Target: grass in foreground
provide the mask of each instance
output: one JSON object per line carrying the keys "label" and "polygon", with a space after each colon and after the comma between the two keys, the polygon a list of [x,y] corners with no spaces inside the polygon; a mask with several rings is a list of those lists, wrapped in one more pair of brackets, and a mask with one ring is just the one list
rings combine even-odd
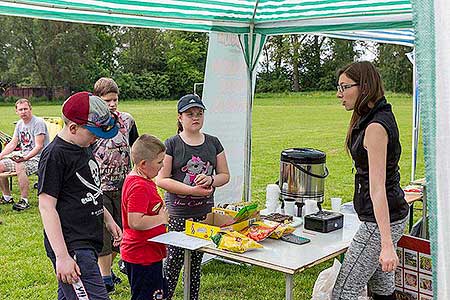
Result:
{"label": "grass in foreground", "polygon": [[[353,175],[351,171],[352,164],[344,149],[344,141],[350,113],[344,111],[334,94],[335,93],[307,93],[284,95],[259,95],[255,101],[253,118],[252,187],[252,198],[263,205],[265,200],[265,188],[267,184],[275,182],[279,174],[279,158],[281,150],[291,147],[313,147],[326,152],[330,175],[326,181],[326,198],[325,207],[330,207],[329,198],[335,196],[342,197],[344,202],[351,201],[353,192]],[[42,225],[37,207],[37,199],[35,190],[31,190],[31,209],[20,213],[13,212],[9,206],[0,206],[0,217],[4,224],[0,226],[0,299],[56,299],[56,282],[50,262],[45,255],[43,246]],[[201,299],[234,299],[238,300],[251,299],[283,299],[285,283],[283,274],[257,267],[241,266],[214,261],[203,267]],[[136,119],[140,133],[150,133],[164,139],[174,134],[176,129],[176,101],[154,102],[150,101],[130,102],[122,101],[119,109],[130,112]],[[412,99],[408,95],[389,94],[387,98],[393,105],[399,126],[403,152],[400,164],[403,186],[409,182],[411,159]],[[313,286],[319,272],[331,264],[327,262],[305,271],[295,276],[294,299],[310,299]],[[0,130],[12,134],[14,126],[12,122],[17,120],[13,106],[0,106]],[[35,115],[42,116],[60,116],[60,105],[37,105],[32,108]],[[123,300],[130,298],[129,289],[125,276],[120,275],[124,281],[116,290],[111,299]],[[417,178],[423,176],[423,156],[420,148],[419,154]],[[181,283],[177,289],[176,299],[182,299]],[[14,192],[15,200],[19,198],[16,181],[14,181]],[[37,182],[36,177],[31,177],[31,183]]]}

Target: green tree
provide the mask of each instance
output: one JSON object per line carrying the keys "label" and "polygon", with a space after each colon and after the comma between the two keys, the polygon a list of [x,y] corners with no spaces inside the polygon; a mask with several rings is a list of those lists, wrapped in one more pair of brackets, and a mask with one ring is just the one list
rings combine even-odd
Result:
{"label": "green tree", "polygon": [[173,31],[166,35],[166,38],[169,43],[169,47],[167,51],[167,74],[170,79],[170,94],[174,97],[178,97],[187,93],[192,93],[194,83],[204,81],[204,73],[206,62],[208,39],[207,35],[203,33],[195,33],[187,32]]}
{"label": "green tree", "polygon": [[290,48],[290,43],[289,36],[284,36],[280,35],[278,36],[269,36],[265,44],[262,52],[263,58],[261,63],[262,69],[257,76],[257,82],[256,86],[257,92],[275,92],[292,91],[292,69],[290,69],[292,56],[289,52]]}
{"label": "green tree", "polygon": [[323,90],[330,90],[335,89],[336,81],[336,74],[337,70],[354,61],[358,59],[361,54],[361,50],[357,50],[356,46],[359,42],[347,40],[339,39],[329,39],[328,43],[328,55],[324,55],[323,70],[324,71],[323,75],[320,79],[318,89]]}
{"label": "green tree", "polygon": [[302,45],[300,52],[300,66],[301,70],[300,83],[302,90],[315,90],[319,89],[320,85],[319,83],[321,78],[326,75],[324,70],[322,66],[322,46],[326,41],[327,37],[317,36],[308,36],[305,41]]}
{"label": "green tree", "polygon": [[120,71],[126,73],[141,74],[150,71],[154,73],[161,74],[165,72],[167,68],[167,61],[166,54],[169,44],[165,37],[169,32],[156,29],[138,28],[121,28],[121,30],[117,32],[116,37],[119,43],[119,59]]}
{"label": "green tree", "polygon": [[413,50],[409,47],[398,45],[380,44],[378,47],[378,56],[375,62],[381,73],[385,87],[385,89],[394,92],[401,92],[412,93],[412,78],[413,66],[407,58],[406,53],[410,52]]}
{"label": "green tree", "polygon": [[[278,92],[291,90],[295,91],[306,90],[327,90],[334,89],[335,77],[335,73],[338,68],[353,61],[359,55],[354,46],[354,42],[350,41],[335,40],[321,36],[307,35],[291,35],[287,36],[275,36],[269,38],[263,50],[262,70],[258,76],[257,90],[261,92]],[[291,82],[285,85],[286,80]]]}
{"label": "green tree", "polygon": [[62,86],[69,87],[74,90],[87,89],[92,89],[92,83],[100,76],[110,74],[112,67],[110,61],[113,61],[115,45],[112,36],[108,34],[108,27],[24,18],[1,17],[3,26],[1,30],[7,55],[7,68],[1,73],[2,79],[20,85],[38,85],[48,87],[55,87]]}

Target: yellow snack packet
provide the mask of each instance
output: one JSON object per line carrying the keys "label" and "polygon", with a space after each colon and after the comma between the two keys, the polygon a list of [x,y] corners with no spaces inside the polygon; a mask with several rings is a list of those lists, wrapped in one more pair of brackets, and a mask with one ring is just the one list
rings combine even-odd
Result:
{"label": "yellow snack packet", "polygon": [[234,231],[228,232],[221,232],[211,237],[213,241],[219,249],[227,250],[233,252],[243,253],[248,250],[258,248],[262,248],[263,246],[253,240],[238,232]]}
{"label": "yellow snack packet", "polygon": [[295,228],[287,224],[282,223],[275,229],[269,237],[275,239],[279,239],[284,235],[290,234],[294,232],[295,230]]}

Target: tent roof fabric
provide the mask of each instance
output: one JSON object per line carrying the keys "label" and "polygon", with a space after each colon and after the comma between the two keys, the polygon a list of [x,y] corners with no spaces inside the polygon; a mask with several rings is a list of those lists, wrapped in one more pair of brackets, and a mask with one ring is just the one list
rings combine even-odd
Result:
{"label": "tent roof fabric", "polygon": [[411,0],[163,0],[73,0],[69,1],[61,0],[7,0],[0,2],[0,14],[57,20],[98,24],[145,27],[199,31],[208,31],[242,33],[254,32],[268,35],[273,34],[353,30],[358,30],[400,28],[412,28]]}
{"label": "tent roof fabric", "polygon": [[405,46],[414,47],[414,39],[415,41],[414,31],[411,29],[403,29],[399,30],[377,30],[340,32],[329,32],[321,33],[320,35],[326,36],[334,38],[353,40],[359,40],[374,41],[380,43],[384,43],[401,45]]}

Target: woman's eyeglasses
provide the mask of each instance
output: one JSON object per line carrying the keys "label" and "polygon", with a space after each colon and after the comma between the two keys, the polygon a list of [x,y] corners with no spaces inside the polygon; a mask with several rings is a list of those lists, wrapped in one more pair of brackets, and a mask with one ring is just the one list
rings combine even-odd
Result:
{"label": "woman's eyeglasses", "polygon": [[340,84],[336,86],[337,90],[339,93],[343,93],[345,90],[355,86],[359,86],[359,84],[358,83],[350,84],[340,83],[342,84]]}
{"label": "woman's eyeglasses", "polygon": [[111,112],[112,119],[113,117],[113,122],[109,124],[105,125],[101,125],[97,122],[86,120],[81,120],[87,123],[85,124],[88,125],[94,126],[100,128],[104,132],[108,132],[114,128],[117,124],[118,120],[118,116],[116,114],[112,113]]}

